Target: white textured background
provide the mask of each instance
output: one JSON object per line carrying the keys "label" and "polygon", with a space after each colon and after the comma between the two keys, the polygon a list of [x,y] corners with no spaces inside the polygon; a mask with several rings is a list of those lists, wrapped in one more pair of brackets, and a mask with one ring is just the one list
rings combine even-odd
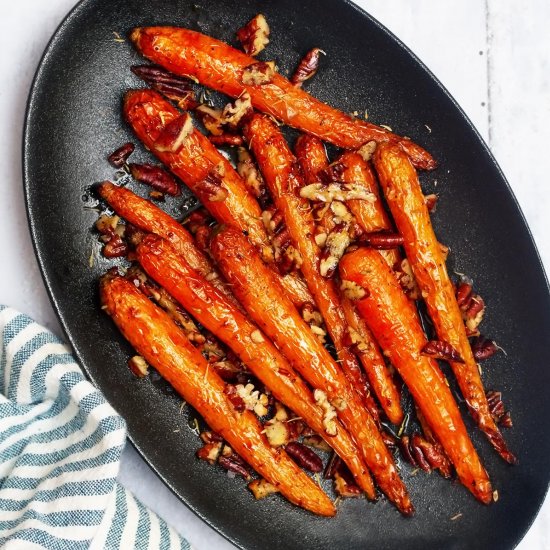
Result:
{"label": "white textured background", "polygon": [[[383,23],[417,54],[454,96],[490,146],[515,192],[533,233],[546,268],[550,272],[550,191],[546,166],[550,136],[550,5],[547,0],[527,0],[520,3],[509,0],[358,0],[360,5]],[[21,172],[21,142],[26,99],[33,75],[43,50],[59,22],[73,5],[74,0],[0,0],[0,159],[2,199],[0,203],[0,233],[2,240],[0,251],[0,302],[21,309],[62,337],[62,332],[48,300],[33,253],[25,212]],[[193,544],[197,550],[234,548],[198,519],[166,489],[130,446],[125,452],[120,478],[144,502],[178,528]],[[518,548],[522,550],[550,549],[550,499],[547,498],[539,516]]]}

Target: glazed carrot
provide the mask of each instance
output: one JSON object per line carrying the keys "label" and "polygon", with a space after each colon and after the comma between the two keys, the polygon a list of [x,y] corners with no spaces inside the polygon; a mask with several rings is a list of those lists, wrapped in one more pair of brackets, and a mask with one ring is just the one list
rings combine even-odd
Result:
{"label": "glazed carrot", "polygon": [[185,259],[174,251],[168,242],[156,236],[148,235],[137,248],[138,260],[147,273],[182,305],[184,309],[230,348],[275,397],[299,416],[332,447],[348,466],[358,484],[371,499],[375,498],[374,485],[366,467],[361,459],[355,444],[346,430],[340,425],[336,435],[327,435],[323,423],[323,412],[316,403],[311,392],[303,380],[274,346],[261,332],[256,325],[245,316],[214,287],[188,265]]}
{"label": "glazed carrot", "polygon": [[[130,37],[137,49],[148,59],[174,73],[196,79],[202,84],[233,97],[239,97],[245,90],[250,94],[253,107],[274,117],[297,129],[304,131],[343,148],[356,149],[370,141],[388,141],[399,142],[419,168],[432,169],[437,165],[429,153],[408,139],[397,136],[382,128],[362,120],[356,119],[317,100],[276,72],[269,81],[262,84],[243,84],[243,72],[246,83],[246,68],[259,62],[255,59],[218,40],[188,29],[171,27],[146,27],[133,29]],[[265,63],[260,68],[266,70]]]}
{"label": "glazed carrot", "polygon": [[429,314],[439,339],[452,345],[459,353],[464,362],[451,361],[450,364],[472,416],[498,453],[509,463],[516,463],[517,459],[509,450],[490,412],[478,367],[474,358],[452,284],[449,277],[439,244],[434,233],[429,214],[415,169],[400,148],[385,144],[378,147],[374,155],[375,166],[389,207],[399,231],[404,238],[404,247],[414,275],[426,303]]}
{"label": "glazed carrot", "polygon": [[293,366],[315,390],[314,394],[319,403],[324,404],[327,410],[325,422],[335,413],[355,440],[367,465],[381,489],[403,514],[411,514],[414,510],[406,489],[398,474],[391,454],[385,445],[375,423],[339,366],[313,334],[308,326],[285,295],[272,273],[261,260],[256,251],[240,233],[232,228],[222,228],[213,237],[211,245],[212,252],[222,273],[231,284],[235,294],[249,315],[287,358]]}
{"label": "glazed carrot", "polygon": [[[374,174],[368,163],[358,153],[346,152],[336,161],[343,166],[342,181],[362,185],[377,198],[373,201],[355,200],[351,200],[346,203],[355,217],[362,229],[367,233],[377,232],[385,230],[392,231],[393,227],[389,217],[381,201],[379,190]],[[398,249],[390,249],[382,252],[382,254],[392,269],[401,259]]]}
{"label": "glazed carrot", "polygon": [[[353,332],[352,340],[356,340],[355,345],[355,352],[362,364],[372,388],[390,422],[400,425],[404,416],[400,401],[400,394],[385,363],[378,346],[368,328],[357,312],[353,303],[346,296],[341,296],[340,303],[349,332]],[[318,138],[307,135],[301,135],[296,142],[295,149],[297,158],[302,170],[306,185],[319,182],[319,173],[328,168],[329,164],[324,145]],[[349,201],[350,208],[352,203],[369,203],[369,201]],[[360,156],[353,153],[348,154],[356,156],[362,161]]]}
{"label": "glazed carrot", "polygon": [[[158,93],[151,90],[135,90],[126,93],[123,106],[124,116],[138,137],[147,148],[193,191],[216,220],[247,232],[249,239],[261,251],[263,259],[270,260],[272,253],[271,246],[261,219],[261,210],[256,200],[247,189],[241,178],[229,162],[202,133],[194,129],[186,136],[182,146],[175,152],[159,150],[156,141],[167,126],[181,115],[179,111]],[[213,197],[211,193],[216,191],[216,187],[225,194]],[[208,179],[212,180],[206,188],[204,182]]]}
{"label": "glazed carrot", "polygon": [[186,258],[192,267],[225,292],[230,292],[220,279],[210,260],[196,247],[192,235],[180,224],[170,216],[151,202],[140,197],[128,189],[109,182],[102,182],[97,189],[99,194],[118,215],[142,231],[158,235],[168,240],[177,252]]}
{"label": "glazed carrot", "polygon": [[366,380],[356,358],[346,344],[347,334],[347,327],[340,303],[338,290],[333,280],[323,277],[319,269],[321,252],[314,238],[315,232],[315,225],[310,209],[309,202],[299,196],[299,190],[304,183],[300,173],[296,167],[296,161],[277,125],[268,116],[256,114],[244,125],[244,135],[255,157],[276,207],[283,217],[294,247],[299,252],[302,261],[300,269],[320,311],[335,347],[343,369],[349,379],[365,401],[369,397]]}
{"label": "glazed carrot", "polygon": [[184,334],[162,310],[153,304],[130,282],[119,276],[108,277],[101,282],[101,299],[104,307],[124,336],[144,359],[156,369],[175,389],[183,398],[201,414],[208,425],[228,442],[234,450],[262,476],[278,488],[285,497],[295,504],[322,516],[334,516],[336,511],[332,502],[322,491],[288,456],[284,450],[271,448],[262,432],[262,426],[252,412],[246,410],[241,412],[237,411],[224,391],[226,386],[220,377],[211,369],[199,351],[193,347]]}
{"label": "glazed carrot", "polygon": [[342,279],[357,284],[367,292],[366,296],[357,301],[358,310],[369,326],[384,351],[401,376],[430,427],[436,435],[453,464],[462,483],[483,503],[489,503],[492,498],[491,483],[468,435],[454,398],[435,360],[420,353],[427,341],[413,303],[407,298],[394,274],[378,252],[371,249],[362,248],[345,255],[339,266]]}

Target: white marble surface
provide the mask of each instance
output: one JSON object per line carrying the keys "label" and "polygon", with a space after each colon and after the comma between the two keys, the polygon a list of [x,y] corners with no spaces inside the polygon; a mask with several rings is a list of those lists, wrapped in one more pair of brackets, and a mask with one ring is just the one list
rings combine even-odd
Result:
{"label": "white marble surface", "polygon": [[[417,0],[413,2],[405,0],[359,0],[359,4],[377,18],[405,42],[438,77],[454,96],[491,147],[512,186],[529,223],[546,267],[550,271],[550,218],[547,214],[550,198],[545,166],[550,135],[550,6],[546,0],[527,0],[520,4],[506,0]],[[26,98],[36,66],[51,34],[75,0],[28,0],[16,2],[1,0],[2,16],[0,20],[0,141],[2,176],[2,200],[0,204],[0,234],[4,237],[0,254],[0,301],[26,312],[62,337],[62,332],[47,297],[34,256],[27,226],[21,178],[21,140]],[[119,478],[147,504],[180,530],[198,550],[234,548],[187,510],[156,477],[132,448],[127,447]],[[550,549],[550,501],[548,497],[538,517],[519,547],[523,550]]]}

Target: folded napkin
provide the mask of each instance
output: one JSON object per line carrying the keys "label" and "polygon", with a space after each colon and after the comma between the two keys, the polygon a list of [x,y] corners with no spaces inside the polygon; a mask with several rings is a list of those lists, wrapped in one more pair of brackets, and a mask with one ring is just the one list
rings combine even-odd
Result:
{"label": "folded napkin", "polygon": [[106,549],[190,549],[189,544],[156,515],[147,509],[116,481],[121,455],[126,439],[125,423],[94,386],[86,380],[67,347],[48,331],[15,310],[0,306],[0,548],[15,549],[45,548],[59,550],[67,548],[73,550],[89,548]]}

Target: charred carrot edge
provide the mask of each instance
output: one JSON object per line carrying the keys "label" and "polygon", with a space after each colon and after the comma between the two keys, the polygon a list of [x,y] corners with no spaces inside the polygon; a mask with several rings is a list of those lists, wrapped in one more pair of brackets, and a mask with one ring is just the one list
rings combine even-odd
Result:
{"label": "charred carrot edge", "polygon": [[345,342],[348,330],[340,302],[338,291],[334,281],[323,277],[319,272],[320,250],[314,239],[315,225],[307,199],[301,198],[298,192],[304,183],[300,173],[296,168],[296,161],[277,125],[268,116],[256,114],[245,124],[244,135],[255,157],[276,207],[282,215],[294,246],[298,250],[302,261],[300,269],[320,311],[337,352],[343,370],[365,402],[369,396],[368,384],[356,358]]}
{"label": "charred carrot edge", "polygon": [[[360,226],[366,233],[370,233],[385,230],[393,231],[393,227],[392,223],[382,203],[378,186],[373,171],[367,162],[357,153],[347,152],[340,157],[337,162],[342,163],[345,167],[342,177],[343,181],[362,185],[376,197],[376,201],[351,200],[346,203],[355,217]],[[383,251],[382,254],[392,268],[401,261],[401,255],[397,249]]]}
{"label": "charred carrot edge", "polygon": [[429,153],[409,139],[400,137],[382,128],[362,120],[354,118],[317,100],[276,72],[269,83],[257,85],[244,85],[242,81],[245,68],[257,63],[257,60],[235,49],[221,41],[188,29],[171,27],[147,27],[133,29],[130,38],[142,55],[171,72],[197,80],[202,84],[233,97],[239,97],[245,90],[250,94],[253,107],[278,119],[293,127],[313,135],[343,148],[356,149],[370,141],[397,141],[407,152],[417,167],[432,170],[437,165]]}
{"label": "charred carrot edge", "polygon": [[184,334],[162,310],[153,304],[128,281],[120,276],[103,278],[101,285],[101,299],[104,307],[124,336],[143,357],[175,388],[177,392],[201,414],[209,426],[223,437],[240,456],[262,476],[278,488],[285,497],[295,504],[322,516],[335,516],[336,510],[330,499],[323,492],[288,456],[284,450],[271,448],[262,432],[262,426],[251,411],[237,412],[224,392],[225,384],[218,375],[209,368],[206,361],[187,339]]}
{"label": "charred carrot edge", "polygon": [[248,314],[274,343],[293,366],[316,391],[321,390],[329,401],[325,404],[330,408],[334,407],[339,418],[355,440],[367,465],[381,489],[403,514],[411,514],[414,510],[405,486],[399,476],[392,456],[384,443],[375,423],[339,366],[315,337],[296,309],[284,293],[278,282],[243,235],[229,226],[219,230],[212,238],[211,251],[220,269],[228,281]]}
{"label": "charred carrot edge", "polygon": [[452,284],[449,277],[439,244],[434,233],[429,214],[416,172],[405,153],[397,146],[382,144],[377,149],[374,155],[374,162],[387,202],[399,231],[404,238],[404,247],[412,270],[426,303],[428,311],[439,339],[449,343],[458,351],[464,362],[449,362],[473,418],[502,458],[513,465],[518,460],[510,451],[489,410],[485,392],[477,364],[474,358]]}
{"label": "charred carrot edge", "polygon": [[[368,328],[356,311],[352,302],[345,297],[341,297],[341,307],[348,326],[357,332],[364,342],[365,349],[361,351],[356,350],[356,354],[361,362],[371,386],[390,422],[398,425],[402,422],[404,415],[400,402],[400,394],[394,382],[377,345]],[[296,141],[295,150],[306,184],[314,183],[319,181],[318,174],[329,166],[325,148],[323,144],[318,138],[307,135],[302,135]],[[349,201],[350,209],[352,203],[360,203],[369,201]],[[350,155],[356,156],[363,162],[362,158],[358,154],[350,153]]]}
{"label": "charred carrot edge", "polygon": [[309,388],[288,362],[255,325],[187,263],[184,258],[176,253],[168,242],[156,236],[150,235],[138,245],[137,252],[138,260],[147,274],[151,277],[179,302],[183,308],[230,348],[259,380],[270,390],[275,397],[299,416],[331,446],[349,467],[356,481],[372,500],[376,494],[372,480],[355,444],[346,430],[341,425],[336,436],[327,436],[323,423],[323,412],[316,403]]}
{"label": "charred carrot edge", "polygon": [[[250,240],[261,251],[263,259],[269,259],[272,249],[261,219],[261,210],[256,200],[251,194],[238,174],[230,163],[202,133],[195,128],[186,137],[182,147],[175,153],[157,150],[155,143],[165,127],[179,116],[180,112],[157,92],[150,90],[135,90],[126,93],[123,108],[124,116],[141,142],[164,164],[194,192],[214,218],[221,223],[231,225],[247,233]],[[210,200],[211,196],[204,191],[202,184],[214,170],[219,177],[223,188],[228,192],[224,200]]]}
{"label": "charred carrot edge", "polygon": [[353,282],[366,290],[368,294],[357,302],[358,309],[392,363],[400,374],[430,427],[436,435],[455,467],[460,480],[482,503],[489,503],[492,498],[491,483],[469,437],[454,398],[435,360],[421,354],[421,350],[427,341],[413,303],[406,297],[392,271],[377,251],[363,248],[347,254],[342,259],[339,266],[342,279]]}

